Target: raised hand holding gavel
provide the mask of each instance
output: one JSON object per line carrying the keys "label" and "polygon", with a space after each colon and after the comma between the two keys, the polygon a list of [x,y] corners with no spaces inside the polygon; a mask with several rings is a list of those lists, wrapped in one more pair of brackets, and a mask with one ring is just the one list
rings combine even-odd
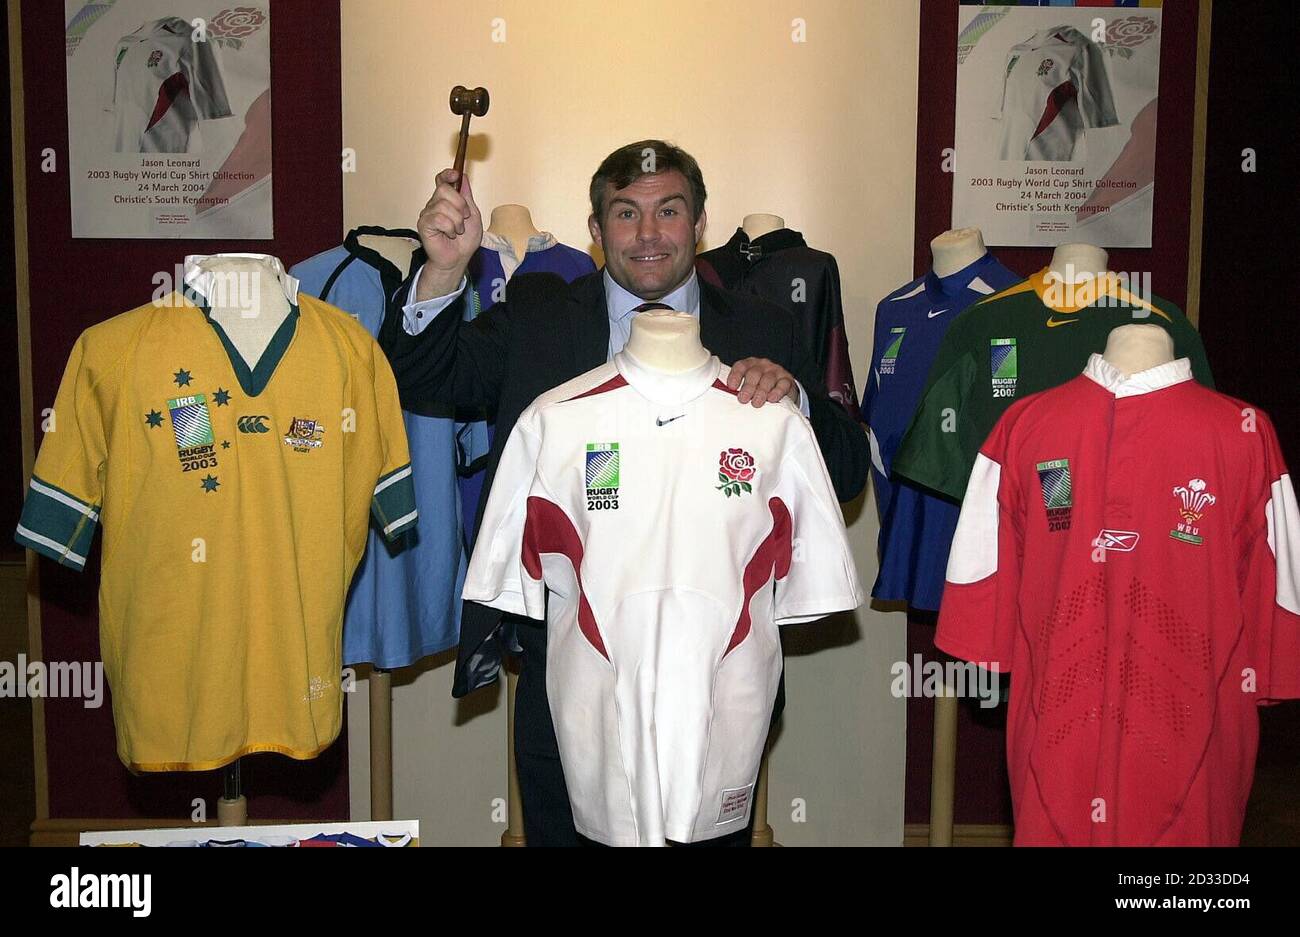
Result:
{"label": "raised hand holding gavel", "polygon": [[451,91],[450,104],[451,111],[463,118],[453,167],[440,172],[435,179],[435,191],[419,216],[416,227],[428,259],[421,273],[416,289],[416,300],[420,301],[449,294],[457,288],[468,264],[483,239],[483,222],[468,179],[463,170],[471,116],[484,116],[489,106],[488,92],[482,87],[470,90],[458,85]]}

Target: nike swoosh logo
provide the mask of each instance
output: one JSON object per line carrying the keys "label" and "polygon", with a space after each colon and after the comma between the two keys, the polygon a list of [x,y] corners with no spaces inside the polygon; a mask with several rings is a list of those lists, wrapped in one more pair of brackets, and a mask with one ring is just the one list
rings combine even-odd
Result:
{"label": "nike swoosh logo", "polygon": [[661,427],[666,425],[685,416],[685,414],[681,414],[666,420],[657,417],[656,424]]}
{"label": "nike swoosh logo", "polygon": [[1080,320],[1074,319],[1057,320],[1053,318],[1049,318],[1046,323],[1049,328],[1067,324],[1076,323]]}
{"label": "nike swoosh logo", "polygon": [[944,309],[942,310],[934,311],[930,311],[926,314],[928,318],[933,318],[944,313],[949,310]]}

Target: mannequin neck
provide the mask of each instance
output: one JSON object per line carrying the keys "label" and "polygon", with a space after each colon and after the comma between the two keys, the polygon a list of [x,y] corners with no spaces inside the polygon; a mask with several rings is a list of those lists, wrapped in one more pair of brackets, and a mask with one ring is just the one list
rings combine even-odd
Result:
{"label": "mannequin neck", "polygon": [[367,234],[360,236],[357,240],[360,245],[376,252],[400,271],[403,278],[410,272],[412,253],[419,244],[405,237]]}
{"label": "mannequin neck", "polygon": [[1078,283],[1105,274],[1108,269],[1108,255],[1104,249],[1086,244],[1063,244],[1056,248],[1049,266],[1049,271],[1065,283]]}
{"label": "mannequin neck", "polygon": [[946,231],[931,240],[932,260],[932,269],[935,275],[942,278],[956,273],[983,257],[987,252],[980,229],[973,227]]}
{"label": "mannequin neck", "polygon": [[741,228],[749,239],[753,240],[772,232],[786,227],[784,219],[777,215],[765,213],[748,214],[743,219]]}
{"label": "mannequin neck", "polygon": [[215,255],[199,259],[195,264],[196,269],[207,276],[203,292],[212,320],[219,324],[250,369],[254,367],[292,308],[281,279],[283,268],[277,259],[268,255],[238,257]]}
{"label": "mannequin neck", "polygon": [[702,366],[712,355],[700,342],[699,320],[688,313],[664,310],[654,310],[637,314],[632,321],[626,351],[646,368],[668,374],[678,374],[694,370]]}
{"label": "mannequin neck", "polygon": [[1110,332],[1103,355],[1105,360],[1127,376],[1173,361],[1175,357],[1172,336],[1161,327],[1149,324],[1131,324],[1118,327]]}
{"label": "mannequin neck", "polygon": [[492,210],[487,230],[507,240],[511,245],[516,257],[521,261],[526,253],[529,239],[541,233],[534,225],[529,210],[525,206],[514,204],[499,205]]}

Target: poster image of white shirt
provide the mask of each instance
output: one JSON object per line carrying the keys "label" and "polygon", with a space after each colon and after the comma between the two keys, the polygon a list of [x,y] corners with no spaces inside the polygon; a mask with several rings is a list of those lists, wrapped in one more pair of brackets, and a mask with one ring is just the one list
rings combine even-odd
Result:
{"label": "poster image of white shirt", "polygon": [[1106,69],[1106,57],[1099,46],[1073,27],[1066,26],[1041,31],[1008,51],[1001,103],[996,117],[1002,122],[1001,160],[1070,161],[1084,136],[1085,128],[1111,127],[1118,124]]}
{"label": "poster image of white shirt", "polygon": [[272,238],[269,0],[240,3],[228,0],[65,0],[72,222],[74,237],[219,238]]}
{"label": "poster image of white shirt", "polygon": [[1004,246],[1052,246],[1073,240],[1105,247],[1150,247],[1152,191],[1154,176],[1161,12],[1158,7],[1024,7],[961,5],[958,12],[958,71],[955,143],[953,226],[980,226],[990,244]]}
{"label": "poster image of white shirt", "polygon": [[119,42],[114,71],[115,148],[119,152],[156,153],[188,153],[192,135],[199,121],[232,117],[220,68],[212,43],[193,41],[191,24],[178,17],[168,17],[144,24]]}

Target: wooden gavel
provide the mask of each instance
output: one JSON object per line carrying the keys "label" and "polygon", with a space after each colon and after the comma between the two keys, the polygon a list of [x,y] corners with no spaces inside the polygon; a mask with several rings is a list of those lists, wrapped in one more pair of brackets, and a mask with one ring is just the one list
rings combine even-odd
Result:
{"label": "wooden gavel", "polygon": [[450,96],[450,108],[452,113],[463,117],[459,137],[456,155],[453,167],[456,170],[458,181],[462,174],[467,149],[471,116],[485,116],[489,107],[489,93],[484,87],[478,87],[471,90],[457,84],[452,90]]}

